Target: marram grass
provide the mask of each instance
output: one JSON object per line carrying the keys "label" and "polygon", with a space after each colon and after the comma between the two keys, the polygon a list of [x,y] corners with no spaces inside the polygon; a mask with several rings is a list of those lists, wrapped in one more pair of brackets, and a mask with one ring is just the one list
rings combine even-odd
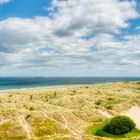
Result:
{"label": "marram grass", "polygon": [[[133,129],[133,132],[128,134],[130,138],[126,138],[104,137],[96,136],[95,133],[89,133],[89,129],[92,126],[99,126],[96,124],[102,124],[109,119],[101,112],[105,112],[113,116],[119,115],[119,113],[130,108],[131,107],[136,105],[140,106],[140,82],[125,82],[123,83],[119,83],[103,84],[91,86],[71,87],[67,88],[45,89],[31,89],[13,91],[8,93],[4,93],[0,95],[0,140],[56,140],[110,140],[108,139],[115,140],[124,140],[128,139],[135,140],[140,140],[138,131]],[[92,129],[96,129],[96,127],[92,127]]]}

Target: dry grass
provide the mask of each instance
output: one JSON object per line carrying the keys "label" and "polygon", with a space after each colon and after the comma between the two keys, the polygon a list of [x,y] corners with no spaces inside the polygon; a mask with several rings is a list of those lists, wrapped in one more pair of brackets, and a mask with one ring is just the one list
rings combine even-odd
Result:
{"label": "dry grass", "polygon": [[134,105],[140,105],[140,86],[139,82],[126,83],[120,83],[104,84],[93,86],[71,87],[67,88],[47,89],[22,90],[1,94],[0,97],[0,139],[5,140],[11,139],[16,140],[24,140],[28,139],[39,140],[96,140],[102,140],[103,138],[91,136],[86,132],[88,127],[95,122],[101,121],[106,119],[106,116],[101,112],[104,111],[112,115],[117,115],[124,110],[126,110]]}

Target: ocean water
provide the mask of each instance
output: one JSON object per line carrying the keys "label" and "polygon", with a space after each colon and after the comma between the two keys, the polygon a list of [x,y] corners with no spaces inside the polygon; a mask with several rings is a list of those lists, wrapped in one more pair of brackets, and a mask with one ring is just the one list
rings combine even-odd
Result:
{"label": "ocean water", "polygon": [[91,84],[105,83],[116,82],[121,82],[136,81],[140,81],[140,77],[57,77],[47,78],[39,77],[21,78],[14,77],[10,78],[6,77],[4,78],[0,78],[0,90],[10,90],[14,89],[29,88],[46,87],[57,86],[74,85]]}

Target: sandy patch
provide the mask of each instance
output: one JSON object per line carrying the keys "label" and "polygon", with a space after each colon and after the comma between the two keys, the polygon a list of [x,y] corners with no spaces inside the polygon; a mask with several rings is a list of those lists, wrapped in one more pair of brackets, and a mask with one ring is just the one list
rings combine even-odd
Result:
{"label": "sandy patch", "polygon": [[114,117],[107,112],[101,110],[97,110],[98,112],[99,113],[103,116],[109,118],[111,118]]}
{"label": "sandy patch", "polygon": [[135,122],[136,126],[136,129],[137,127],[140,131],[140,107],[136,106],[131,107],[129,110],[128,110],[122,113],[121,114],[121,115],[125,115],[129,117]]}

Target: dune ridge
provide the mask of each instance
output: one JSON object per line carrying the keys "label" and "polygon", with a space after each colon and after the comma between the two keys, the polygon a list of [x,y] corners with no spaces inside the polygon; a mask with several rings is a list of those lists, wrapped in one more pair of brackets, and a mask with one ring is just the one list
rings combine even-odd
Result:
{"label": "dune ridge", "polygon": [[53,140],[104,140],[105,138],[94,136],[88,133],[88,129],[90,125],[110,118],[110,117],[115,116],[127,111],[131,114],[131,110],[129,111],[130,107],[135,107],[134,109],[140,106],[140,86],[139,82],[121,82],[119,83],[114,83],[94,85],[88,85],[76,87],[67,87],[47,89],[26,89],[13,91],[6,93],[0,95],[0,139],[5,140]]}

